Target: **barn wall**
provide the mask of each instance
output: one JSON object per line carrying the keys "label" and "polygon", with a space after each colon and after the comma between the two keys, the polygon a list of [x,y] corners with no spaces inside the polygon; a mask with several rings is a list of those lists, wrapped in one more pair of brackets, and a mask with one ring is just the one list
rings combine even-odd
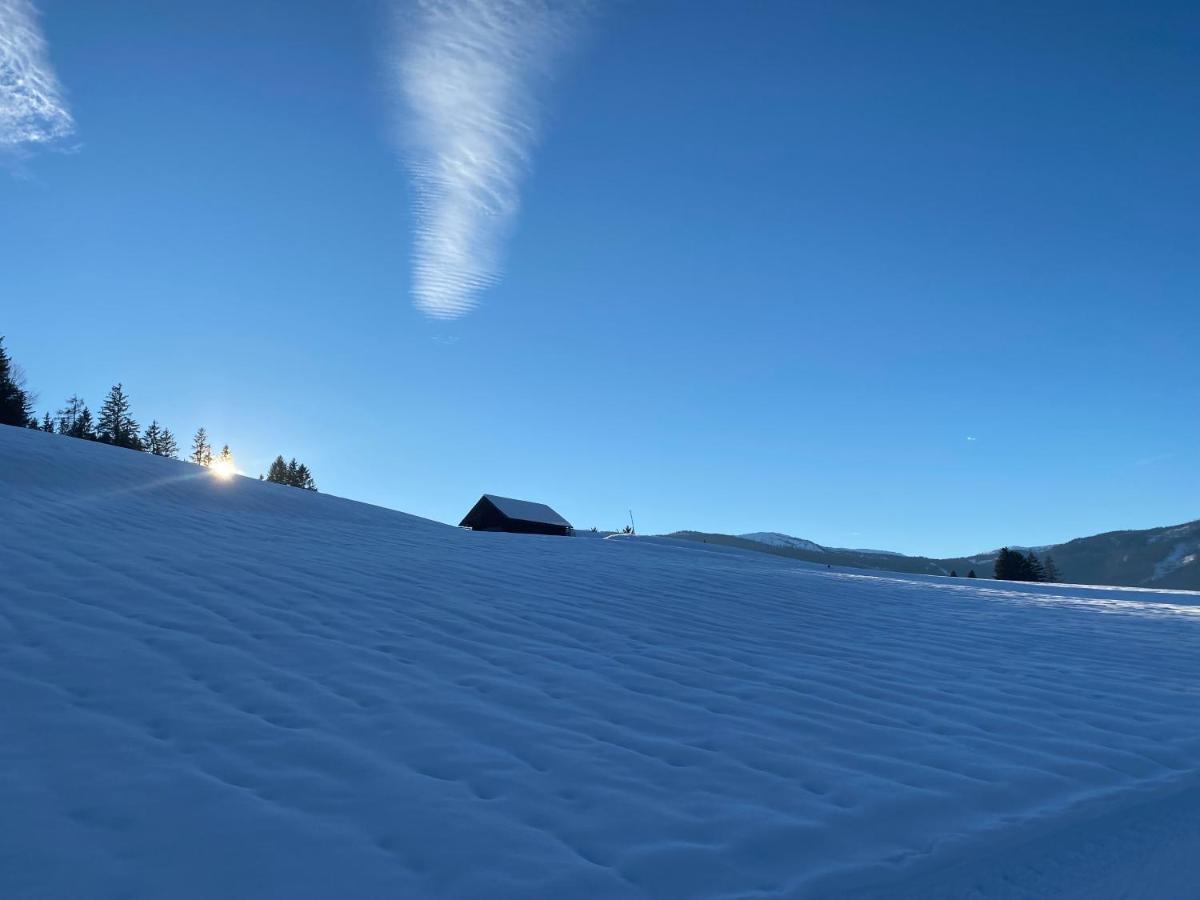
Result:
{"label": "barn wall", "polygon": [[528,522],[520,520],[504,519],[504,527],[497,529],[513,533],[543,534],[552,535],[565,535],[569,532],[566,527],[544,523]]}

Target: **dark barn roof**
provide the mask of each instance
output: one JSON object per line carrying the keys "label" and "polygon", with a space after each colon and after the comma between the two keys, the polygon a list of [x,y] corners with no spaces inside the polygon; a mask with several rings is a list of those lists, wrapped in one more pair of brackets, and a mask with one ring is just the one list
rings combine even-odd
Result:
{"label": "dark barn roof", "polygon": [[547,505],[533,502],[485,494],[472,508],[459,525],[482,531],[499,531],[519,533],[553,534],[562,535],[570,534],[573,526]]}

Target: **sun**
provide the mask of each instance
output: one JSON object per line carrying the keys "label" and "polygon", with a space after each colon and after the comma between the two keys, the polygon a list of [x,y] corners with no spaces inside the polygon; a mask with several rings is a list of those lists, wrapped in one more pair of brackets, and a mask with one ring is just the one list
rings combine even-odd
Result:
{"label": "sun", "polygon": [[210,467],[210,472],[216,477],[223,480],[231,479],[236,473],[236,469],[232,460],[222,459],[218,459],[213,461]]}

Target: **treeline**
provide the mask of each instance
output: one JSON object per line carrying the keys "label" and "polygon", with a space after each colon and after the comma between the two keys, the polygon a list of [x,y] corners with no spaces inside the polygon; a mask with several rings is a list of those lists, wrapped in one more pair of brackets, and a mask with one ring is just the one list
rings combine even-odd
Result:
{"label": "treeline", "polygon": [[40,421],[30,420],[29,426],[44,431],[150,453],[171,458],[178,458],[179,446],[174,434],[155,419],[143,431],[132,415],[130,398],[119,382],[110,389],[98,413],[95,417],[85,401],[76,394],[69,397],[53,417],[46,411]]}
{"label": "treeline", "polygon": [[1005,547],[1000,550],[994,565],[994,578],[998,580],[1007,580],[1033,582],[1062,582],[1062,577],[1052,557],[1048,555],[1041,560],[1034,551],[1024,553]]}
{"label": "treeline", "polygon": [[[0,424],[29,428],[102,443],[173,459],[179,459],[180,448],[174,434],[155,419],[143,430],[133,416],[131,402],[121,382],[111,387],[98,413],[94,415],[84,400],[73,394],[53,416],[47,410],[39,420],[34,411],[37,398],[27,387],[24,371],[13,362],[4,346],[4,338],[0,335]],[[201,427],[194,436],[188,461],[232,475],[235,470],[233,455],[227,443],[215,455],[205,428]],[[271,473],[265,480],[316,491],[317,487],[309,468],[293,459],[287,464],[280,455],[271,466]]]}

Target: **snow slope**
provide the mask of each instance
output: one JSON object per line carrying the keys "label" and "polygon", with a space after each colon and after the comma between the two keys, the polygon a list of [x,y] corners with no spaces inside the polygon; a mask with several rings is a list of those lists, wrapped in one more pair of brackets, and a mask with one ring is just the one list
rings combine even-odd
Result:
{"label": "snow slope", "polygon": [[712,897],[1190,897],[1200,869],[1200,595],[862,574],[680,541],[590,540],[468,532],[378,508],[242,478],[221,483],[193,466],[53,435],[0,427],[0,895],[7,898]]}

